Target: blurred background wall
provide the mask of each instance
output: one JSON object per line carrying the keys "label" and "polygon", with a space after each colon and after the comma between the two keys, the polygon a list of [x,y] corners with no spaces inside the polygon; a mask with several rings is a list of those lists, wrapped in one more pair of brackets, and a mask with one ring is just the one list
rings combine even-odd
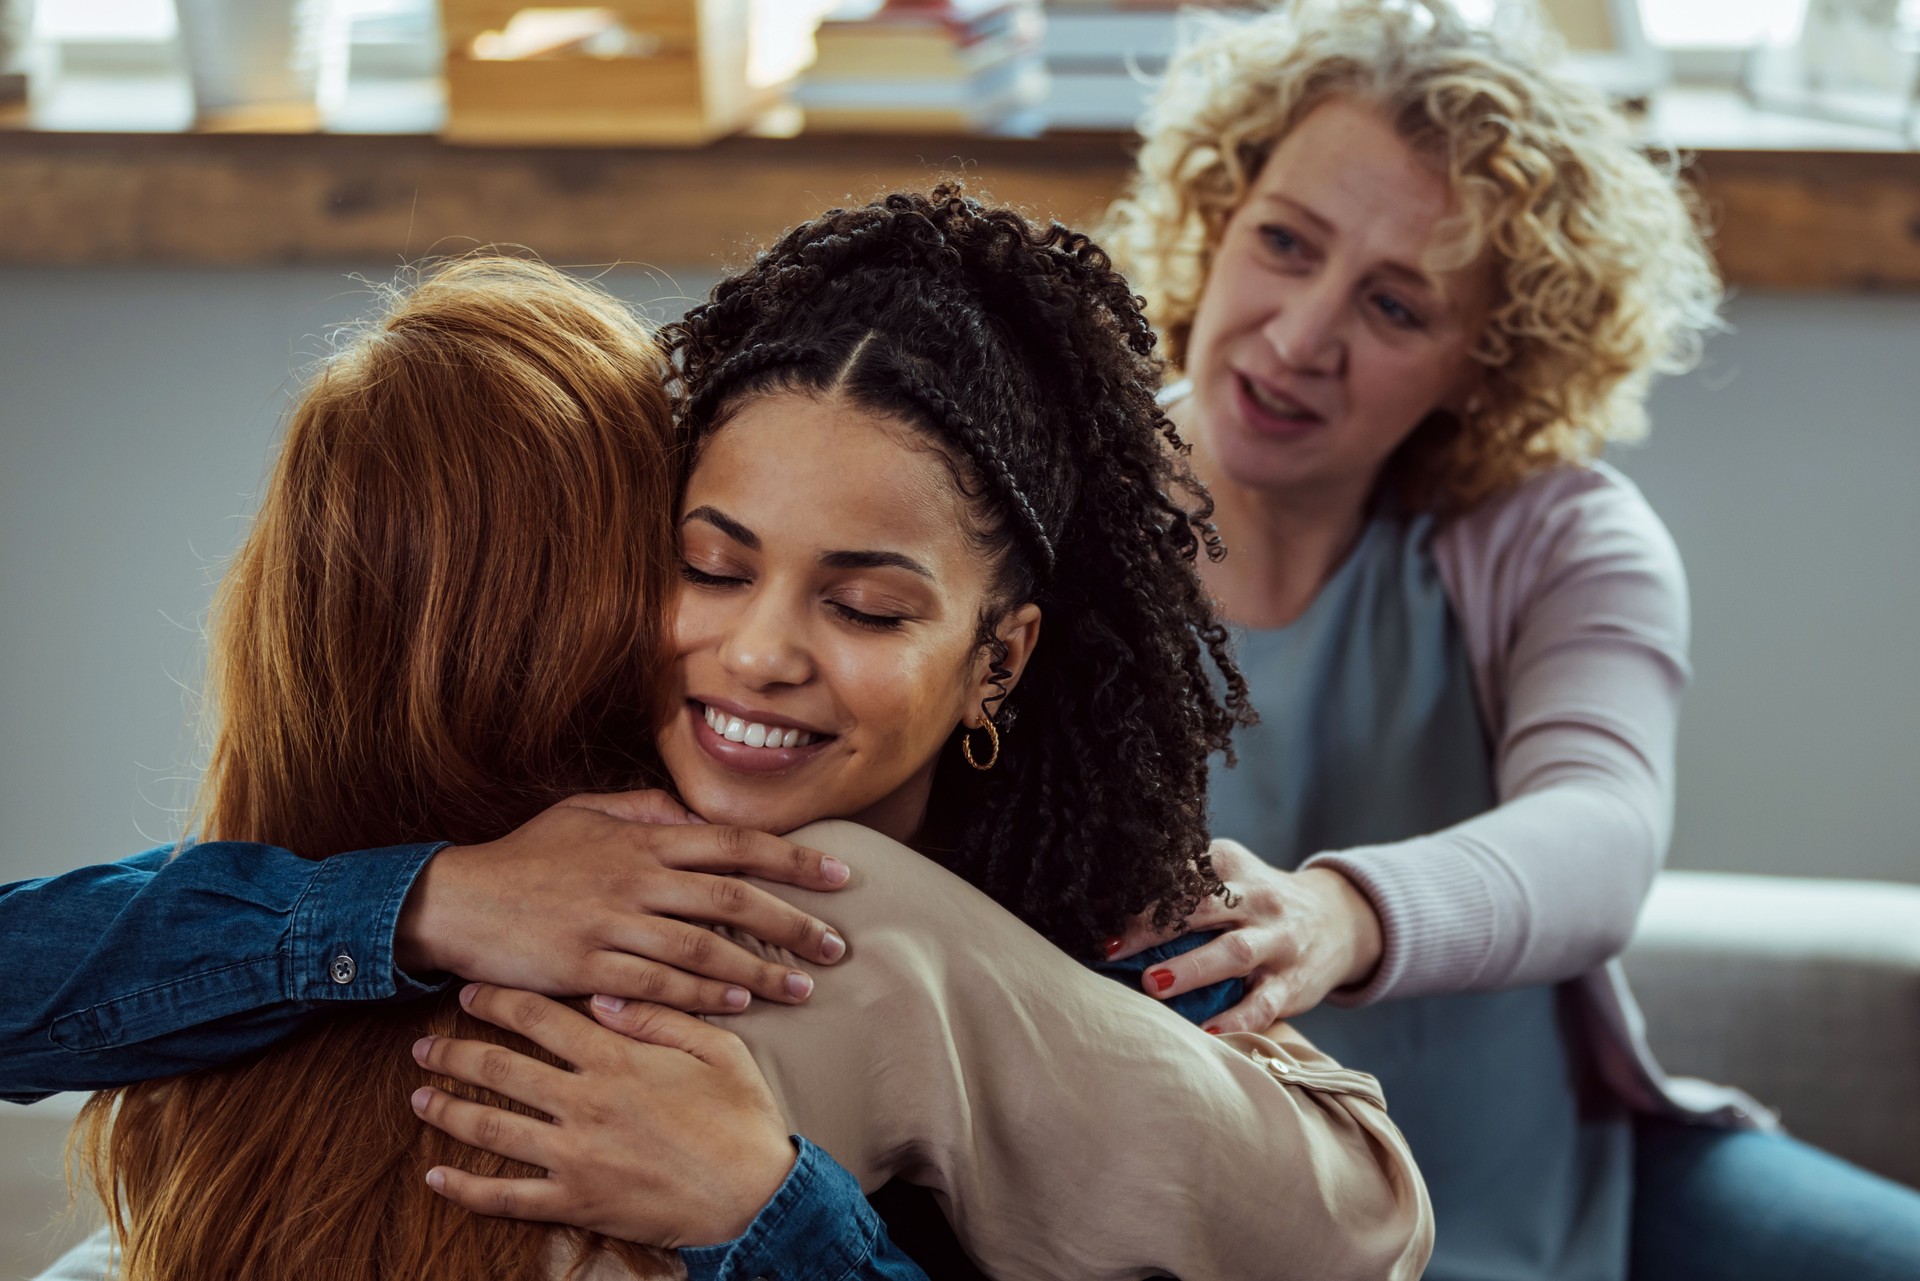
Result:
{"label": "blurred background wall", "polygon": [[[0,815],[0,881],[51,873],[173,839],[195,758],[192,715],[201,659],[198,631],[213,577],[242,531],[297,369],[324,349],[324,330],[363,313],[369,297],[344,269],[0,269]],[[1751,295],[1732,302],[1732,332],[1713,338],[1701,369],[1658,386],[1651,442],[1615,455],[1669,523],[1689,566],[1695,609],[1695,681],[1682,722],[1679,820],[1673,863],[1684,867],[1920,880],[1920,555],[1920,430],[1920,297]],[[715,264],[608,276],[614,290],[665,317],[712,284]]]}

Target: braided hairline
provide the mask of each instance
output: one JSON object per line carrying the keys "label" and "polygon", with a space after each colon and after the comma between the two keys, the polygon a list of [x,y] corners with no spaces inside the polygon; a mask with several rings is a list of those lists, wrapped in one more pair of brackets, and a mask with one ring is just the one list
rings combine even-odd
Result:
{"label": "braided hairline", "polygon": [[950,437],[960,442],[973,463],[998,487],[1001,497],[1012,505],[1019,517],[1023,533],[1029,541],[1043,580],[1051,578],[1058,560],[1054,541],[1000,453],[977,422],[952,401],[943,391],[917,376],[909,376],[905,381],[906,388],[934,419],[946,428]]}

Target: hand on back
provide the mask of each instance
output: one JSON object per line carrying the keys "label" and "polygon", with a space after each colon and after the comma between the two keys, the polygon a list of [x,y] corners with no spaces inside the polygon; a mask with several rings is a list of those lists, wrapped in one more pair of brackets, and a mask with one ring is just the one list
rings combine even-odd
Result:
{"label": "hand on back", "polygon": [[492,1090],[543,1112],[550,1121],[459,1098],[428,1085],[414,1092],[412,1105],[424,1120],[463,1142],[545,1169],[546,1178],[489,1178],[444,1165],[427,1172],[428,1186],[468,1210],[487,1215],[572,1226],[631,1242],[670,1248],[723,1243],[741,1235],[787,1178],[796,1152],[767,1083],[738,1036],[659,1005],[595,998],[594,1014],[620,1029],[610,1031],[565,1005],[536,995],[475,984],[463,989],[460,1000],[472,1015],[527,1037],[573,1068],[556,1067],[501,1046],[446,1037],[425,1037],[413,1047],[416,1060],[431,1071]]}
{"label": "hand on back", "polygon": [[767,961],[705,927],[723,924],[812,961],[831,964],[846,952],[845,942],[829,926],[740,878],[744,874],[814,890],[836,890],[849,879],[845,864],[779,838],[741,828],[707,825],[661,791],[575,797],[559,803],[495,842],[443,849],[429,861],[403,907],[396,933],[396,959],[409,972],[450,972],[471,979],[553,995],[601,993],[696,1012],[736,1012],[754,995],[790,1005],[807,999],[813,979],[799,970]]}

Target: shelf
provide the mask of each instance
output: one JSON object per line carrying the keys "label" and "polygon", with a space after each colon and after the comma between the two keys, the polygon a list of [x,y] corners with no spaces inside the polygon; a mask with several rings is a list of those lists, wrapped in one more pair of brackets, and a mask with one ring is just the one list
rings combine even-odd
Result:
{"label": "shelf", "polygon": [[[825,208],[958,172],[975,192],[1083,227],[1092,223],[1125,182],[1135,141],[1126,134],[1052,134],[1034,138],[808,135],[786,138],[738,137],[698,149],[464,148],[418,134],[101,132],[0,128],[0,262],[19,264],[161,264],[227,266],[306,263],[370,264],[499,243],[525,245],[563,264],[643,263],[669,267],[736,262],[778,231]],[[1895,149],[1869,129],[1774,119],[1770,132],[1740,129],[1739,105],[1723,94],[1691,107],[1662,103],[1646,121],[1648,138],[1682,146],[1715,228],[1715,248],[1729,283],[1748,289],[1920,290],[1920,151]]]}

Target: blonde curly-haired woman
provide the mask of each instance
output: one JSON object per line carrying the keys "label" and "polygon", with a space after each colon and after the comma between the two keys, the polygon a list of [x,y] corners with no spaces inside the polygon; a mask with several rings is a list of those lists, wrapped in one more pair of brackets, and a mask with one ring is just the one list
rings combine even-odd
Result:
{"label": "blonde curly-haired woman", "polygon": [[[1679,1091],[1647,1056],[1616,965],[1670,836],[1676,706],[1687,677],[1687,589],[1670,536],[1632,483],[1598,460],[1606,444],[1642,435],[1650,376],[1686,367],[1715,320],[1720,288],[1691,208],[1671,169],[1645,157],[1606,103],[1434,4],[1308,3],[1211,26],[1177,58],[1147,120],[1139,170],[1106,239],[1150,305],[1181,381],[1167,393],[1232,555],[1207,570],[1262,717],[1212,784],[1217,867],[1238,898],[1207,903],[1191,924],[1223,935],[1143,974],[1144,988],[1162,998],[1243,976],[1246,998],[1207,1026],[1241,1032],[1286,1017],[1344,1063],[1377,1075],[1429,1183],[1438,1227],[1429,1278],[1920,1278],[1920,1197],[1784,1137],[1766,1112],[1731,1090]],[[1150,941],[1141,930],[1109,945],[1120,958]]]}

